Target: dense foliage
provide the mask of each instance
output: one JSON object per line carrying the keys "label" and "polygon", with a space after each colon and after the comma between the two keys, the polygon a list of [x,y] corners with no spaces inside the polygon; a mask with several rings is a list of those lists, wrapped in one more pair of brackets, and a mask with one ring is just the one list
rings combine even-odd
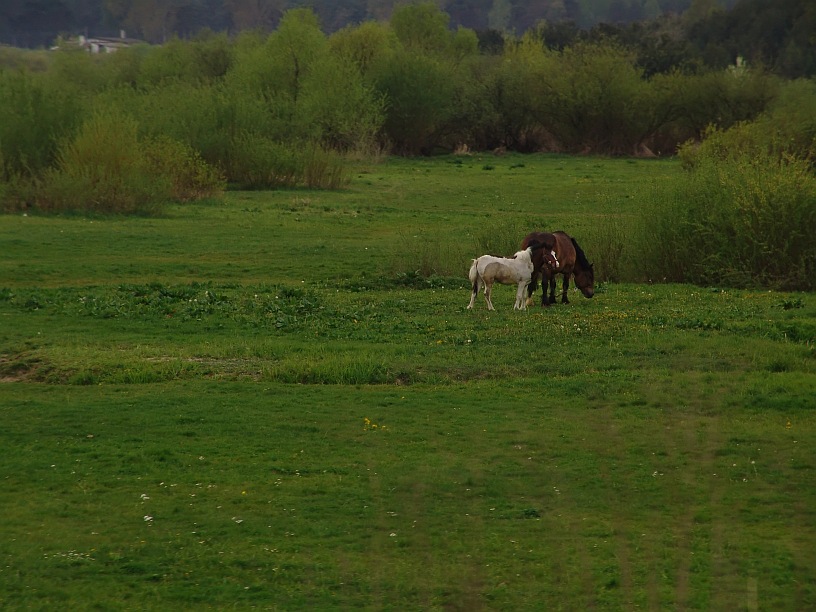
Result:
{"label": "dense foliage", "polygon": [[[46,71],[23,76],[11,71],[0,74],[0,95],[12,102],[0,124],[6,176],[22,172],[33,174],[52,164],[59,139],[71,136],[91,114],[104,108],[135,119],[141,136],[167,136],[190,146],[237,185],[260,187],[303,183],[306,160],[319,159],[333,168],[332,152],[389,150],[401,154],[423,154],[465,147],[473,151],[503,147],[521,151],[589,152],[611,154],[673,153],[679,143],[700,137],[711,124],[723,128],[759,116],[780,88],[780,82],[768,73],[742,65],[728,69],[661,72],[649,75],[636,51],[613,40],[578,40],[559,50],[549,45],[542,32],[534,31],[504,45],[500,53],[482,53],[475,31],[446,29],[447,16],[429,3],[399,7],[388,23],[367,22],[325,36],[314,13],[303,9],[288,11],[272,34],[246,33],[234,39],[212,34],[187,42],[175,39],[160,47],[138,46],[107,56],[93,57],[67,49],[51,55]],[[30,103],[16,103],[27,95]]]}
{"label": "dense foliage", "polygon": [[665,278],[706,285],[719,284],[730,286],[764,286],[813,290],[816,286],[816,180],[812,169],[816,148],[816,85],[811,81],[797,81],[786,85],[768,110],[754,121],[740,123],[728,130],[711,130],[700,145],[685,144],[679,153],[690,174],[686,179],[657,192],[654,209],[647,223],[647,237],[644,261],[660,262],[656,274]]}
{"label": "dense foliage", "polygon": [[[789,78],[816,74],[816,53],[810,36],[816,27],[816,5],[809,0],[557,0],[437,0],[431,4],[445,13],[444,28],[467,28],[477,33],[483,49],[501,50],[504,41],[534,30],[543,31],[548,45],[558,49],[580,40],[612,38],[638,52],[640,65],[650,73],[690,64],[722,69],[739,55]],[[269,33],[277,28],[287,10],[307,6],[316,13],[325,32],[333,33],[345,27],[372,21],[386,23],[406,3],[393,0],[313,0],[307,3],[300,0],[176,0],[167,3],[154,0],[63,0],[34,2],[7,2],[0,4],[0,42],[22,47],[50,46],[58,36],[118,36],[123,32],[151,43],[163,43],[175,37],[192,38],[207,30],[234,35],[250,29]]]}

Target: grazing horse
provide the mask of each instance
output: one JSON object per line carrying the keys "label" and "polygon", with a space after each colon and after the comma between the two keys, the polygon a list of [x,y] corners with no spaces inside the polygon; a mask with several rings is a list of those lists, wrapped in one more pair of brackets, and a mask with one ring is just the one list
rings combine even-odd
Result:
{"label": "grazing horse", "polygon": [[[530,244],[540,243],[552,236],[556,239],[554,249],[557,265],[553,266],[548,259],[540,256],[538,251],[533,253],[534,272],[527,292],[530,297],[536,292],[539,275],[542,279],[542,295],[541,306],[548,306],[556,302],[555,289],[556,283],[555,274],[563,274],[563,282],[562,303],[569,303],[568,294],[570,277],[574,275],[576,285],[585,297],[590,298],[594,296],[594,272],[593,265],[588,260],[584,252],[575,240],[564,232],[560,231],[551,234],[538,232],[531,233],[525,237],[522,243],[522,248],[526,248]],[[549,284],[549,300],[546,299],[546,280]]]}
{"label": "grazing horse", "polygon": [[[522,251],[517,252],[512,258],[507,258],[485,255],[473,260],[469,273],[469,279],[472,285],[472,293],[468,309],[473,308],[475,300],[481,287],[484,287],[484,294],[488,310],[495,310],[491,299],[492,287],[495,282],[502,284],[518,284],[514,309],[526,310],[526,302],[524,291],[531,281],[534,269],[533,258],[533,253],[538,251],[544,246],[535,240],[531,240]],[[542,261],[555,262],[554,257],[548,253],[543,255]]]}

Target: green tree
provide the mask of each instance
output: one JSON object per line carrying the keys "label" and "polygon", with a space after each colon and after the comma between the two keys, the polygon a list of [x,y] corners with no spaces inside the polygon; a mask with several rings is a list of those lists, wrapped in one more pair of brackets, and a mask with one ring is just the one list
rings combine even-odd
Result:
{"label": "green tree", "polygon": [[232,48],[226,34],[210,34],[200,36],[194,41],[183,41],[175,37],[163,45],[152,48],[142,59],[140,66],[139,85],[148,86],[176,80],[197,83],[213,82],[224,77],[232,64]]}
{"label": "green tree", "polygon": [[60,141],[70,136],[81,122],[87,110],[83,98],[76,88],[66,89],[59,86],[59,81],[49,79],[47,75],[33,75],[23,72],[0,71],[0,182],[16,177],[35,177],[54,163]]}
{"label": "green tree", "polygon": [[506,44],[501,62],[496,66],[496,79],[487,87],[499,119],[499,134],[498,139],[502,145],[521,150],[533,150],[545,147],[549,138],[539,120],[544,115],[543,106],[552,94],[549,84],[558,68],[556,54],[546,48],[539,37],[528,33],[521,40]]}
{"label": "green tree", "polygon": [[339,56],[350,60],[355,63],[363,75],[367,74],[373,65],[386,59],[393,54],[398,45],[398,41],[393,31],[388,25],[371,21],[368,21],[357,26],[348,26],[333,34],[329,40],[332,51]]}
{"label": "green tree", "polygon": [[409,4],[401,6],[394,10],[390,22],[392,28],[400,42],[408,49],[427,53],[432,52],[443,54],[450,52],[452,44],[452,37],[449,28],[449,16],[431,2],[423,2],[416,4]]}
{"label": "green tree", "polygon": [[437,143],[440,135],[448,126],[454,111],[455,89],[455,80],[452,66],[444,60],[407,49],[400,49],[374,68],[372,76],[375,89],[383,95],[387,105],[387,110],[384,126],[385,135],[397,153],[413,155],[430,152]]}

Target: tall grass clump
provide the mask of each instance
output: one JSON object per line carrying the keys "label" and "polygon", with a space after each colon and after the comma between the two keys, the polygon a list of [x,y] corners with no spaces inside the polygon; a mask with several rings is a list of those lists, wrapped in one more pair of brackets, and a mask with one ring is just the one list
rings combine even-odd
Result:
{"label": "tall grass clump", "polygon": [[414,233],[401,235],[396,244],[390,260],[390,272],[404,283],[437,277],[466,277],[470,261],[473,255],[466,251],[466,247],[460,242],[452,241],[439,236],[432,232],[420,231]]}
{"label": "tall grass clump", "polygon": [[449,236],[440,236],[435,232],[422,229],[410,234],[401,235],[390,258],[390,273],[395,274],[402,283],[409,284],[415,282],[421,286],[426,286],[428,280],[433,281],[440,279],[466,279],[473,258],[486,254],[509,257],[519,250],[522,238],[534,227],[547,227],[546,223],[511,221],[496,224],[474,234],[467,240],[451,240]]}
{"label": "tall grass clump", "polygon": [[503,257],[510,257],[520,249],[523,238],[532,231],[548,231],[549,224],[545,223],[514,221],[507,221],[488,225],[483,229],[475,233],[473,237],[474,243],[474,257],[486,254]]}
{"label": "tall grass clump", "polygon": [[706,154],[698,155],[688,174],[669,186],[656,188],[641,234],[640,252],[647,279],[742,287],[757,286],[787,290],[814,290],[816,284],[816,182],[807,160],[787,155],[778,156],[767,152],[754,151],[723,157]]}
{"label": "tall grass clump", "polygon": [[629,271],[627,267],[627,247],[630,243],[631,236],[628,224],[613,219],[609,219],[594,227],[588,234],[586,244],[581,241],[581,246],[585,248],[594,267],[595,281],[615,282],[627,277]]}

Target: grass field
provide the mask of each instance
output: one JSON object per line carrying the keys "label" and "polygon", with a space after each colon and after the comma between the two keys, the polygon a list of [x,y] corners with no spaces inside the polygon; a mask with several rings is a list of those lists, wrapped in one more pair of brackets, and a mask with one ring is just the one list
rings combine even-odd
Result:
{"label": "grass field", "polygon": [[346,191],[229,192],[224,201],[174,207],[158,218],[0,217],[0,505],[5,521],[0,546],[0,604],[5,609],[165,609],[578,610],[595,609],[808,610],[816,607],[816,452],[816,295],[630,282],[599,283],[592,301],[573,291],[570,304],[513,313],[513,287],[494,289],[495,312],[487,312],[482,297],[469,312],[466,267],[485,245],[511,251],[527,229],[563,229],[575,236],[597,264],[607,228],[629,228],[638,221],[637,192],[680,171],[676,162],[537,156],[471,157],[360,164]]}

